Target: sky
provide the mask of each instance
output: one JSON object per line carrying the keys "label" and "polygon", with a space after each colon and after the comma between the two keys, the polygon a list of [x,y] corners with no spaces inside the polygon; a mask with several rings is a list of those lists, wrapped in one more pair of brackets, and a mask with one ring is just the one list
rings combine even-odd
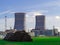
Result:
{"label": "sky", "polygon": [[26,24],[25,22],[26,30],[30,29],[29,30],[35,27],[35,18],[36,14],[40,14],[45,15],[46,19],[45,17],[45,28],[48,29],[52,29],[54,25],[57,29],[59,29],[60,32],[60,0],[0,0],[0,31],[5,31],[5,16],[7,16],[7,29],[10,29],[11,26],[13,30],[14,26],[14,21],[15,23],[14,18],[14,13],[17,12],[25,12],[26,14]]}

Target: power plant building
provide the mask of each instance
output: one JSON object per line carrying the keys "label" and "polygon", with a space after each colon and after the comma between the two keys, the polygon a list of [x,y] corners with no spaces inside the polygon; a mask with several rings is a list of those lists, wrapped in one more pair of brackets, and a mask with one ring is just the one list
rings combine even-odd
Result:
{"label": "power plant building", "polygon": [[53,29],[49,29],[45,30],[45,36],[54,36],[54,32]]}
{"label": "power plant building", "polygon": [[15,13],[15,22],[14,29],[19,30],[21,31],[25,29],[25,13]]}
{"label": "power plant building", "polygon": [[35,36],[42,35],[44,35],[45,29],[45,16],[43,15],[38,15],[34,18],[36,18],[36,22],[35,29],[32,31],[35,32]]}
{"label": "power plant building", "polygon": [[43,15],[40,15],[36,16],[36,24],[35,29],[40,30],[45,30],[45,16]]}

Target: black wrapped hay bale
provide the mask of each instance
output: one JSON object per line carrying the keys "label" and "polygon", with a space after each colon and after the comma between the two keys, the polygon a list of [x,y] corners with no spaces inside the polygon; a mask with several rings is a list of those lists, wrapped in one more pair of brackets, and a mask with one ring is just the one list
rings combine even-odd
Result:
{"label": "black wrapped hay bale", "polygon": [[17,31],[14,33],[7,33],[7,34],[4,39],[4,40],[11,41],[15,41],[26,42],[31,42],[32,40],[30,35],[27,35],[29,34],[24,31]]}

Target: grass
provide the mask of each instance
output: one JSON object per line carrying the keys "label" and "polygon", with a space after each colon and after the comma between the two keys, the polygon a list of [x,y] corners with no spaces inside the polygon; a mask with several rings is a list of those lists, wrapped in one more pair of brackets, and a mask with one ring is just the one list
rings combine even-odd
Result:
{"label": "grass", "polygon": [[11,42],[0,39],[0,45],[60,45],[60,37],[33,37],[32,40],[33,38],[33,42]]}

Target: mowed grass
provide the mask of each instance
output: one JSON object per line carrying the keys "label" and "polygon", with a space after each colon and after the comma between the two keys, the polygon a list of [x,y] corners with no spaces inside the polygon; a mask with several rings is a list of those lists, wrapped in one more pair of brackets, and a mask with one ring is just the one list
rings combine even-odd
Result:
{"label": "mowed grass", "polygon": [[31,42],[13,42],[7,41],[0,39],[0,45],[60,45],[60,37],[33,37],[32,39],[34,40]]}

